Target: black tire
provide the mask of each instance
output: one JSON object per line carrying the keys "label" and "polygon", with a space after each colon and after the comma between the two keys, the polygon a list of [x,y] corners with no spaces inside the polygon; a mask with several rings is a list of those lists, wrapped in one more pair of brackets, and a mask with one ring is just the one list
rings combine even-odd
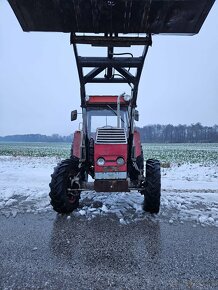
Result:
{"label": "black tire", "polygon": [[150,159],[146,161],[146,178],[145,189],[142,193],[144,194],[144,204],[143,209],[147,212],[154,213],[158,213],[160,208],[161,185],[161,183],[160,162],[157,160]]}
{"label": "black tire", "polygon": [[74,156],[69,159],[64,160],[60,163],[57,166],[54,170],[54,173],[50,176],[52,177],[51,182],[49,185],[50,187],[50,191],[49,195],[51,199],[51,206],[52,204],[54,210],[59,213],[69,213],[76,209],[79,205],[79,195],[77,196],[73,196],[68,193],[67,189],[71,187],[71,184],[70,179],[78,174],[79,170],[78,167],[79,163],[79,159],[78,158]]}
{"label": "black tire", "polygon": [[70,158],[71,158],[75,157],[73,155],[73,143],[72,141],[71,145]]}

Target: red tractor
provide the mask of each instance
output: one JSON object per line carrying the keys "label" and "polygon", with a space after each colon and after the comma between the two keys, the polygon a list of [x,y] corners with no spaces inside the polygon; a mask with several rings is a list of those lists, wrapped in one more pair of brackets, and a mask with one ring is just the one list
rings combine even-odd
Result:
{"label": "red tractor", "polygon": [[[72,211],[79,206],[80,194],[82,190],[93,189],[97,192],[128,192],[131,190],[139,190],[144,196],[144,209],[152,213],[158,213],[160,205],[160,162],[152,159],[147,160],[146,165],[146,179],[144,175],[144,161],[142,148],[138,131],[134,127],[134,120],[138,120],[138,112],[131,105],[131,97],[124,94],[119,96],[91,96],[87,97],[83,108],[83,130],[74,132],[74,140],[71,152],[71,158],[63,161],[55,168],[50,185],[51,190],[50,194],[52,207],[58,212],[67,213]],[[94,179],[94,182],[88,182],[88,174]],[[76,117],[75,110],[72,115],[73,121]]]}
{"label": "red tractor", "polygon": [[[81,130],[75,132],[70,158],[61,162],[55,169],[50,185],[50,193],[51,203],[55,211],[62,213],[69,213],[78,207],[81,190],[93,189],[97,192],[109,192],[137,190],[144,195],[144,210],[153,213],[158,213],[160,206],[160,162],[152,159],[146,160],[146,171],[144,175],[144,161],[139,132],[134,128],[134,123],[139,117],[136,105],[139,82],[145,59],[149,47],[152,43],[151,35],[158,34],[194,35],[198,33],[215,0],[189,0],[185,1],[163,0],[81,0],[75,1],[57,0],[8,0],[18,19],[24,31],[42,31],[65,32],[71,33],[71,43],[73,47],[79,75],[83,125]],[[125,84],[131,87],[130,95],[125,94],[117,95],[87,96],[85,86],[90,83],[95,84]],[[89,45],[106,49],[106,55],[102,57],[98,55],[86,57],[78,55],[78,45]],[[120,52],[117,48],[133,47],[143,47],[142,55],[136,56],[128,52]],[[78,112],[73,111],[70,119],[75,120]],[[88,182],[88,175],[93,178],[95,182]]]}
{"label": "red tractor", "polygon": [[[149,159],[146,163],[146,178],[144,174],[144,158],[139,133],[135,128],[135,121],[138,121],[139,115],[136,109],[136,102],[139,82],[141,73],[148,48],[151,44],[151,35],[143,37],[123,36],[111,34],[106,34],[102,36],[94,36],[86,35],[80,36],[72,33],[71,37],[77,64],[81,88],[81,102],[83,122],[82,129],[74,133],[74,138],[70,158],[61,162],[55,169],[50,185],[50,192],[51,204],[56,211],[62,213],[69,213],[79,206],[80,191],[91,189],[97,192],[128,192],[135,189],[144,195],[144,209],[152,213],[158,213],[160,206],[160,190],[161,186],[160,171],[160,162],[157,160]],[[124,93],[120,95],[86,95],[85,85],[90,83],[109,84],[119,83],[128,85],[132,88],[130,96]],[[88,44],[106,47],[107,56],[103,57],[83,57],[78,55],[78,44]],[[114,48],[136,45],[143,47],[140,57],[135,57],[129,53],[116,53]],[[77,111],[71,112],[71,120],[77,119]],[[95,182],[88,182],[88,175],[93,178]],[[85,68],[93,68],[85,74]],[[134,74],[131,72],[134,68]]]}

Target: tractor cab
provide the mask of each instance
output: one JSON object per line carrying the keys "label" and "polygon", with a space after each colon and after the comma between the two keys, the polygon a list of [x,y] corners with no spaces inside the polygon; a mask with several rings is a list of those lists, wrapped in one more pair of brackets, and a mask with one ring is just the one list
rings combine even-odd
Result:
{"label": "tractor cab", "polygon": [[86,97],[86,102],[87,124],[87,133],[89,137],[96,139],[96,134],[98,129],[102,128],[107,129],[124,129],[125,133],[128,134],[129,123],[130,121],[129,115],[130,111],[129,108],[129,104],[130,96],[124,94],[120,96],[90,96]]}

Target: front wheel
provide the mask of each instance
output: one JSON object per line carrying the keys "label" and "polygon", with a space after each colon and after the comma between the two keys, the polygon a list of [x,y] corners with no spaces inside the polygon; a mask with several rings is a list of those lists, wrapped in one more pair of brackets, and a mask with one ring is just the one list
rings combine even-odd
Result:
{"label": "front wheel", "polygon": [[150,159],[146,161],[146,177],[145,190],[142,191],[142,194],[144,194],[144,204],[143,209],[148,212],[153,213],[158,213],[160,208],[161,185],[161,180],[160,163],[158,160]]}
{"label": "front wheel", "polygon": [[53,207],[53,209],[59,213],[70,213],[79,206],[79,194],[76,195],[76,191],[70,191],[73,189],[78,189],[79,185],[77,182],[73,183],[73,181],[78,174],[79,170],[78,168],[79,162],[78,158],[74,156],[69,159],[64,160],[60,163],[57,166],[54,170],[54,173],[51,175],[52,179],[50,185],[50,191],[49,195],[51,199],[51,204]]}

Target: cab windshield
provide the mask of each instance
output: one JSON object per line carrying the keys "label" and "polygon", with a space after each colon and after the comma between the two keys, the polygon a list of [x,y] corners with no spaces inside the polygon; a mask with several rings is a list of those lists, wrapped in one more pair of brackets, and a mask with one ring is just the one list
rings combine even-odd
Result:
{"label": "cab windshield", "polygon": [[[109,105],[107,107],[89,108],[87,110],[87,115],[88,125],[87,123],[88,132],[89,136],[93,136],[96,132],[97,127],[98,128],[107,127],[117,127],[117,111],[116,107],[113,107]],[[128,125],[128,114],[127,107],[121,107],[120,114],[120,126],[121,128],[125,128],[127,131]]]}

